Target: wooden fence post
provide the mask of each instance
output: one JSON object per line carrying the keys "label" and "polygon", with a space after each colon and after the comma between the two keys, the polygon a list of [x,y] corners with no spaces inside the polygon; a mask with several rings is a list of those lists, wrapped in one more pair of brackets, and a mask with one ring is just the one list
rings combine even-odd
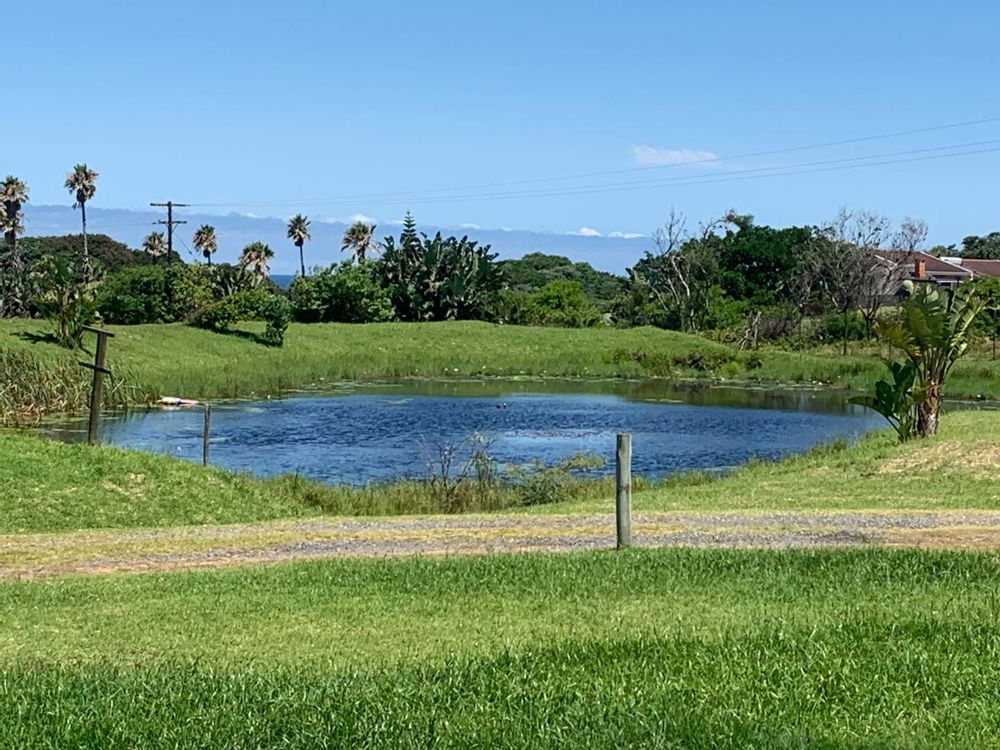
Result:
{"label": "wooden fence post", "polygon": [[616,549],[631,547],[631,434],[625,433],[619,433],[616,440]]}
{"label": "wooden fence post", "polygon": [[107,338],[115,335],[106,330],[90,326],[83,326],[84,330],[94,332],[97,336],[97,343],[94,364],[80,361],[80,365],[93,371],[93,378],[89,408],[88,437],[88,444],[95,445],[99,440],[99,422],[103,391],[103,377],[111,372],[106,367],[106,356]]}
{"label": "wooden fence post", "polygon": [[207,466],[209,462],[209,450],[210,428],[211,412],[212,408],[210,404],[206,404],[204,410],[203,446],[203,465]]}

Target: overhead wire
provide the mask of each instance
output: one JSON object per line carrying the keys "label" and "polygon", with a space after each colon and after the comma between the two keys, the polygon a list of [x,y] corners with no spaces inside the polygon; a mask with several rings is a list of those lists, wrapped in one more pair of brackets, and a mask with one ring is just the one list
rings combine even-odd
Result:
{"label": "overhead wire", "polygon": [[224,201],[190,203],[191,207],[270,206],[360,201],[382,198],[431,196],[443,193],[479,190],[573,180],[693,166],[827,148],[854,144],[1000,122],[1000,116],[931,126],[796,146],[750,152],[729,156],[714,156],[668,164],[648,165],[621,169],[589,172],[558,176],[550,176],[508,181],[446,187],[374,193],[346,194],[316,199],[278,200]]}

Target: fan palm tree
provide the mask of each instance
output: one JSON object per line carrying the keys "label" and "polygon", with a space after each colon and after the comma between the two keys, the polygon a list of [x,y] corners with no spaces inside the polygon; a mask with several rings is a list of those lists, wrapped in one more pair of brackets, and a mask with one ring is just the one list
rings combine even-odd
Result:
{"label": "fan palm tree", "polygon": [[199,251],[206,260],[208,265],[212,266],[212,255],[218,250],[218,245],[215,230],[213,226],[205,224],[199,227],[195,232],[193,236],[193,244],[196,250]]}
{"label": "fan palm tree", "polygon": [[269,246],[262,242],[256,241],[245,247],[241,253],[239,261],[241,267],[245,269],[252,267],[256,273],[262,276],[267,276],[269,273],[269,260],[274,257],[274,252]]}
{"label": "fan palm tree", "polygon": [[0,279],[4,283],[0,293],[4,297],[0,301],[0,305],[6,313],[17,315],[24,311],[23,287],[24,277],[24,269],[17,242],[18,234],[24,231],[22,206],[28,201],[28,188],[24,182],[13,176],[7,176],[0,186],[0,229],[3,233],[7,250],[7,256],[3,265],[0,269]]}
{"label": "fan palm tree", "polygon": [[355,259],[360,263],[365,261],[367,254],[378,247],[378,242],[374,240],[375,224],[370,225],[358,220],[344,232],[342,243],[342,251],[350,251]]}
{"label": "fan palm tree", "polygon": [[154,262],[165,254],[167,249],[165,237],[162,232],[152,232],[143,240],[143,250],[153,258]]}
{"label": "fan palm tree", "polygon": [[83,279],[85,283],[90,281],[91,272],[87,241],[86,218],[86,202],[94,197],[96,190],[96,181],[100,175],[85,164],[77,164],[67,176],[65,183],[66,189],[76,198],[73,207],[81,209],[83,248]]}
{"label": "fan palm tree", "polygon": [[301,273],[304,278],[306,274],[304,265],[303,248],[304,243],[311,238],[309,230],[309,222],[308,218],[301,214],[297,214],[288,221],[287,236],[298,247],[300,255],[300,263]]}

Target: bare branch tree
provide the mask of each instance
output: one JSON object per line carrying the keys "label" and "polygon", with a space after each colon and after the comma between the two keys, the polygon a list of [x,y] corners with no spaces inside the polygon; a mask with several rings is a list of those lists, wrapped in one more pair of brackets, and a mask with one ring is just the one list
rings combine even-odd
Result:
{"label": "bare branch tree", "polygon": [[928,232],[928,226],[926,222],[922,220],[905,217],[902,221],[899,229],[894,236],[893,242],[894,248],[909,253],[917,252],[926,240]]}
{"label": "bare branch tree", "polygon": [[685,218],[671,208],[667,222],[653,234],[654,251],[647,253],[631,272],[633,279],[648,291],[650,299],[656,302],[667,314],[676,316],[682,330],[697,331],[707,318],[713,288],[717,283],[717,257],[711,242],[719,228],[731,222],[732,210],[721,218],[700,227],[700,238],[694,239],[687,234]]}
{"label": "bare branch tree", "polygon": [[655,229],[652,238],[658,254],[664,255],[678,250],[689,238],[686,226],[687,222],[683,214],[671,207],[667,220],[662,227]]}
{"label": "bare branch tree", "polygon": [[850,212],[842,207],[834,220],[820,230],[821,243],[817,247],[822,253],[822,283],[824,291],[835,308],[843,316],[843,355],[847,355],[848,323],[850,313],[856,309],[861,312],[869,329],[872,321],[883,303],[882,286],[877,280],[886,268],[884,259],[876,253],[889,236],[890,224],[888,218],[869,211]]}

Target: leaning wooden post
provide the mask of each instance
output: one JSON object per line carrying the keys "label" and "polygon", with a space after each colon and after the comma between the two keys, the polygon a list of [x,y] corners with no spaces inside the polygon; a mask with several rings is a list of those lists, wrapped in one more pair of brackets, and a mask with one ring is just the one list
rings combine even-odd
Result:
{"label": "leaning wooden post", "polygon": [[94,364],[80,361],[80,365],[93,371],[93,378],[89,408],[88,443],[95,446],[99,440],[99,423],[103,391],[103,377],[111,372],[106,367],[106,356],[107,338],[115,335],[109,331],[91,326],[83,326],[84,330],[97,334],[97,343]]}
{"label": "leaning wooden post", "polygon": [[617,435],[616,446],[616,549],[631,547],[631,434],[626,433]]}
{"label": "leaning wooden post", "polygon": [[209,462],[209,443],[210,433],[211,405],[206,403],[204,411],[203,445],[203,465],[207,466]]}

